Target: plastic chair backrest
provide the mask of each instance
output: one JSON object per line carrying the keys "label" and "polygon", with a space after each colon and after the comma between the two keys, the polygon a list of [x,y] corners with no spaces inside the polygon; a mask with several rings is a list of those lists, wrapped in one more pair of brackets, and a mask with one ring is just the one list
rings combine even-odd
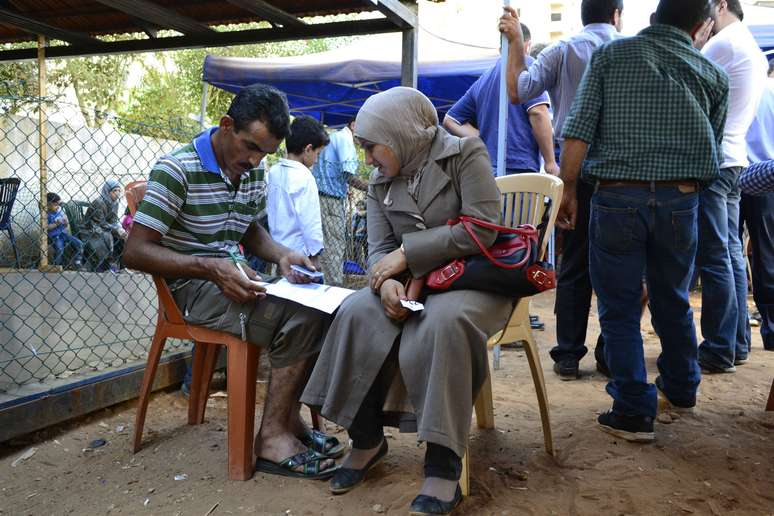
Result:
{"label": "plastic chair backrest", "polygon": [[125,186],[125,194],[127,205],[131,215],[134,216],[138,207],[145,195],[147,188],[147,181],[143,180],[131,182]]}
{"label": "plastic chair backrest", "polygon": [[[559,178],[548,174],[534,173],[524,173],[495,178],[501,194],[501,224],[515,227],[521,224],[530,224],[537,227],[543,218],[546,208],[550,207],[550,213],[542,242],[539,256],[543,257],[550,236],[553,231],[555,222],[562,197],[563,183]],[[550,199],[550,203],[545,202]]]}
{"label": "plastic chair backrest", "polygon": [[186,325],[181,312],[173,298],[165,279],[159,276],[153,275],[153,280],[157,290],[160,314],[163,315],[167,322],[177,325]]}
{"label": "plastic chair backrest", "polygon": [[20,178],[6,178],[4,179],[0,179],[0,229],[4,230],[9,227],[11,219],[11,214],[20,184]]}
{"label": "plastic chair backrest", "polygon": [[89,202],[83,201],[72,200],[63,204],[62,207],[64,210],[70,223],[70,231],[72,235],[78,237],[84,225],[86,213],[91,204]]}

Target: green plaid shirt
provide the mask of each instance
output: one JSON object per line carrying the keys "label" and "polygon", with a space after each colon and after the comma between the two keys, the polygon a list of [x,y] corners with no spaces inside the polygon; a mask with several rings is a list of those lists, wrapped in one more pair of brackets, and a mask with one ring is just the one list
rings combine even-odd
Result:
{"label": "green plaid shirt", "polygon": [[608,43],[594,53],[582,81],[562,133],[564,139],[579,139],[591,145],[584,167],[584,176],[596,179],[631,181],[670,181],[690,179],[709,181],[717,177],[722,159],[721,143],[727,111],[729,84],[726,74],[693,48],[691,38],[684,32],[668,25],[655,25],[641,31],[637,36]]}

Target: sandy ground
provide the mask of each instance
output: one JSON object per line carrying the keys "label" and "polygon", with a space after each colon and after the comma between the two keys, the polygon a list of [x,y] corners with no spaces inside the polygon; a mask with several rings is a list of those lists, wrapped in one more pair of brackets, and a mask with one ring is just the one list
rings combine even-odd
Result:
{"label": "sandy ground", "polygon": [[[774,372],[774,353],[764,352],[756,329],[752,359],[735,374],[707,377],[702,381],[697,414],[656,425],[657,441],[647,446],[619,441],[595,428],[595,416],[610,406],[603,377],[593,371],[593,359],[588,355],[582,363],[584,378],[575,382],[560,382],[552,372],[548,351],[554,341],[551,293],[533,301],[533,312],[549,323],[545,332],[537,332],[546,377],[557,452],[555,458],[545,454],[533,386],[523,351],[504,350],[502,370],[494,372],[496,430],[481,431],[473,426],[471,434],[472,496],[466,499],[455,514],[658,515],[774,515],[774,413],[762,412]],[[389,439],[391,451],[386,461],[372,472],[364,486],[344,496],[330,496],[325,482],[291,480],[259,474],[246,483],[226,481],[226,399],[211,398],[204,426],[185,426],[185,400],[176,392],[159,393],[151,400],[143,450],[134,456],[128,449],[135,409],[132,402],[0,446],[0,513],[4,515],[77,514],[217,515],[230,514],[312,515],[405,514],[421,482],[421,459],[424,452],[412,434],[393,433]],[[653,375],[659,345],[649,324],[644,329],[649,370]],[[94,451],[81,451],[95,438],[107,439],[107,445]],[[32,457],[12,467],[13,461],[32,446],[37,450]],[[593,314],[588,341],[595,340],[599,327]]]}

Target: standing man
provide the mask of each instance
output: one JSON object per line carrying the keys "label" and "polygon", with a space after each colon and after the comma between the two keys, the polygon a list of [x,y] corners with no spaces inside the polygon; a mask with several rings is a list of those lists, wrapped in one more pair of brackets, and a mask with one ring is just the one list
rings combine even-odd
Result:
{"label": "standing man", "polygon": [[[769,180],[769,192],[765,191],[766,181],[760,180],[752,183],[761,191],[755,196],[743,192],[741,199],[741,217],[748,228],[752,249],[752,274],[753,296],[761,318],[760,331],[764,348],[769,351],[774,351],[774,180]],[[757,113],[746,137],[749,159],[751,163],[763,163],[759,166],[774,170],[774,113],[774,78],[768,78]],[[740,182],[743,189],[748,190],[744,183],[745,176],[741,176]],[[746,175],[755,171],[751,165]],[[774,178],[770,171],[769,176]]]}
{"label": "standing man", "polygon": [[267,295],[264,289],[251,280],[258,278],[237,253],[240,242],[251,254],[279,265],[279,270],[292,282],[309,282],[303,276],[290,270],[293,264],[314,268],[308,258],[273,241],[266,230],[256,222],[265,205],[265,186],[262,169],[257,167],[265,155],[275,152],[288,131],[289,119],[287,100],[278,90],[264,85],[254,85],[242,89],[233,100],[227,114],[222,117],[218,126],[205,131],[190,143],[159,159],[151,171],[146,194],[136,214],[124,255],[125,266],[166,278],[175,301],[188,322],[239,335],[250,343],[267,349],[272,369],[261,425],[255,443],[255,452],[264,471],[309,478],[325,478],[333,473],[334,463],[324,453],[330,439],[311,439],[326,442],[317,452],[303,443],[312,434],[300,418],[298,400],[309,370],[319,350],[329,319],[321,313],[293,302]]}
{"label": "standing man", "polygon": [[321,256],[321,261],[326,283],[339,286],[343,285],[343,264],[346,245],[346,234],[349,223],[346,216],[349,185],[366,192],[368,187],[366,181],[357,176],[358,162],[353,133],[354,117],[346,126],[330,135],[330,143],[325,147],[312,171],[319,190],[323,232],[325,248]]}
{"label": "standing man", "polygon": [[[709,12],[708,0],[661,0],[649,26],[634,37],[613,42],[595,51],[563,129],[564,145],[561,158],[561,177],[566,185],[557,221],[564,227],[577,228],[578,199],[575,187],[580,171],[595,184],[589,224],[590,275],[598,300],[598,310],[605,343],[605,354],[612,377],[606,389],[613,398],[613,409],[599,416],[598,421],[603,430],[629,441],[646,442],[653,441],[658,387],[673,407],[692,411],[700,378],[694,323],[688,293],[697,248],[699,185],[716,179],[719,173],[720,147],[728,102],[728,79],[722,71],[693,47],[692,35],[701,28]],[[648,383],[640,325],[641,278],[646,274],[653,324],[657,327],[663,351],[658,359],[659,376],[655,385]]]}
{"label": "standing man", "polygon": [[[506,142],[506,174],[541,171],[540,155],[542,155],[545,165],[545,171],[553,175],[558,175],[559,171],[555,156],[548,94],[544,93],[522,104],[509,104],[507,137]],[[489,153],[493,169],[496,170],[498,139],[498,103],[500,79],[500,61],[486,71],[452,107],[443,119],[443,126],[451,133],[460,137],[476,136],[483,140]],[[528,55],[531,39],[530,32],[526,25],[521,24],[524,42],[524,50]],[[533,58],[526,56],[527,64],[534,62]]]}
{"label": "standing man", "polygon": [[[623,0],[582,0],[581,15],[584,28],[579,34],[546,48],[531,65],[527,66],[524,44],[515,10],[510,7],[501,19],[500,28],[510,42],[507,81],[511,103],[518,104],[548,92],[554,114],[554,132],[558,137],[560,148],[563,144],[561,134],[565,121],[592,53],[603,44],[618,38],[622,25]],[[585,343],[592,291],[588,260],[588,221],[590,200],[594,187],[582,180],[576,183],[578,203],[578,230],[564,230],[562,258],[557,287],[555,310],[557,323],[557,344],[550,352],[555,363],[554,370],[565,381],[579,378],[579,362],[587,351]],[[599,371],[607,373],[603,354],[604,342],[600,336],[595,354]]]}
{"label": "standing man", "polygon": [[766,80],[767,62],[749,30],[742,22],[744,14],[739,0],[711,0],[712,38],[704,44],[701,37],[697,39],[696,45],[706,57],[722,68],[728,74],[730,87],[728,116],[723,137],[723,157],[719,178],[701,192],[698,263],[702,288],[702,303],[701,326],[703,339],[699,351],[699,361],[705,373],[730,373],[735,371],[735,365],[744,364],[748,358],[750,343],[750,331],[747,306],[748,290],[746,268],[739,231],[740,192],[738,182],[740,174],[749,163],[745,138],[756,113]]}

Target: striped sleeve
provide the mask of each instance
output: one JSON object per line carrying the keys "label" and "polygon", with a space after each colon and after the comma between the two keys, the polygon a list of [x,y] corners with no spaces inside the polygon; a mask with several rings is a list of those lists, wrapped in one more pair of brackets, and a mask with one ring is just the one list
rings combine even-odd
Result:
{"label": "striped sleeve", "polygon": [[185,172],[179,160],[173,156],[163,156],[156,164],[151,171],[145,196],[137,211],[134,221],[159,232],[162,236],[168,233],[172,225],[177,218],[186,200],[187,180]]}

